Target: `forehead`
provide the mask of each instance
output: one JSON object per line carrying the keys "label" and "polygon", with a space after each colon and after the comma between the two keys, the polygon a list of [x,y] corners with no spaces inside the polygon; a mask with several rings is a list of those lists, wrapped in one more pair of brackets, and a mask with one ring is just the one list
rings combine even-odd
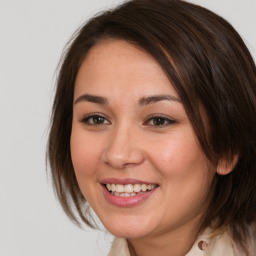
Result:
{"label": "forehead", "polygon": [[75,95],[88,90],[92,93],[103,93],[108,91],[115,92],[122,92],[124,94],[130,94],[138,92],[141,90],[150,94],[159,93],[169,93],[175,96],[177,95],[166,74],[157,61],[147,52],[143,49],[131,43],[121,40],[108,39],[101,41],[91,48],[84,60],[78,72],[75,84]]}

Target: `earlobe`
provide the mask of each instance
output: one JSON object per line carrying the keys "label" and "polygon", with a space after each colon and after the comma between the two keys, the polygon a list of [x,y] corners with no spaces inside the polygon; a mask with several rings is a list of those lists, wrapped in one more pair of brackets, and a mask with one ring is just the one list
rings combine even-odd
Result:
{"label": "earlobe", "polygon": [[223,159],[219,160],[217,168],[217,173],[220,175],[226,175],[232,172],[235,167],[237,163],[239,158],[238,154],[235,154],[231,160],[229,160]]}

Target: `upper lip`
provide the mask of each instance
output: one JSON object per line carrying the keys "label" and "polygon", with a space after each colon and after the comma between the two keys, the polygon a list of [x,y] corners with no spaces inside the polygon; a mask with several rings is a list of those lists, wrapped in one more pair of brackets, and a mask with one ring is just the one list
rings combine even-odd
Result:
{"label": "upper lip", "polygon": [[145,184],[147,185],[154,184],[158,185],[154,182],[151,182],[135,179],[128,178],[126,179],[108,178],[105,178],[100,181],[101,184],[119,184],[123,185],[132,184]]}

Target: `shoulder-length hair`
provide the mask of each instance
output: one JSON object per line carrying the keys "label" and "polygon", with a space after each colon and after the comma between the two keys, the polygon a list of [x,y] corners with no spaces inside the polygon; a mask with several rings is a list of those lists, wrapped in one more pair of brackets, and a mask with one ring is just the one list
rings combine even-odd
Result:
{"label": "shoulder-length hair", "polygon": [[[216,174],[211,189],[211,195],[208,208],[202,221],[201,230],[214,222],[214,228],[229,227],[235,240],[240,241],[241,246],[246,233],[246,227],[255,220],[256,212],[256,71],[255,64],[244,42],[232,26],[224,19],[204,8],[181,0],[133,0],[125,3],[112,10],[107,11],[96,16],[90,20],[76,32],[64,54],[58,75],[56,93],[52,111],[52,119],[48,145],[48,155],[54,188],[61,205],[69,217],[76,223],[80,222],[77,213],[84,222],[91,226],[87,213],[86,200],[80,192],[75,176],[70,153],[70,142],[74,86],[78,70],[88,51],[101,40],[105,38],[122,39],[137,45],[145,50],[155,58],[163,69],[180,97],[198,140],[206,156],[215,167],[220,160],[232,161],[234,155],[238,156],[238,161],[232,172],[227,175],[220,175]],[[207,117],[207,123],[203,120],[200,110],[202,106]]]}

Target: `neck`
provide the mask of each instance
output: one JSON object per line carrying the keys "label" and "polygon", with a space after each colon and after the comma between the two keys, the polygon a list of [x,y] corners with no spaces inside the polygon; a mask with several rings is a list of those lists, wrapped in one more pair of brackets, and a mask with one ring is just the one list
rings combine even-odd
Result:
{"label": "neck", "polygon": [[155,236],[138,238],[139,239],[128,239],[128,245],[130,252],[131,256],[156,256],[154,255],[163,256],[185,256],[189,251],[193,245],[197,237],[198,233],[198,222],[194,223],[190,223],[186,226],[170,231],[166,232],[162,232],[162,235],[156,234]]}

